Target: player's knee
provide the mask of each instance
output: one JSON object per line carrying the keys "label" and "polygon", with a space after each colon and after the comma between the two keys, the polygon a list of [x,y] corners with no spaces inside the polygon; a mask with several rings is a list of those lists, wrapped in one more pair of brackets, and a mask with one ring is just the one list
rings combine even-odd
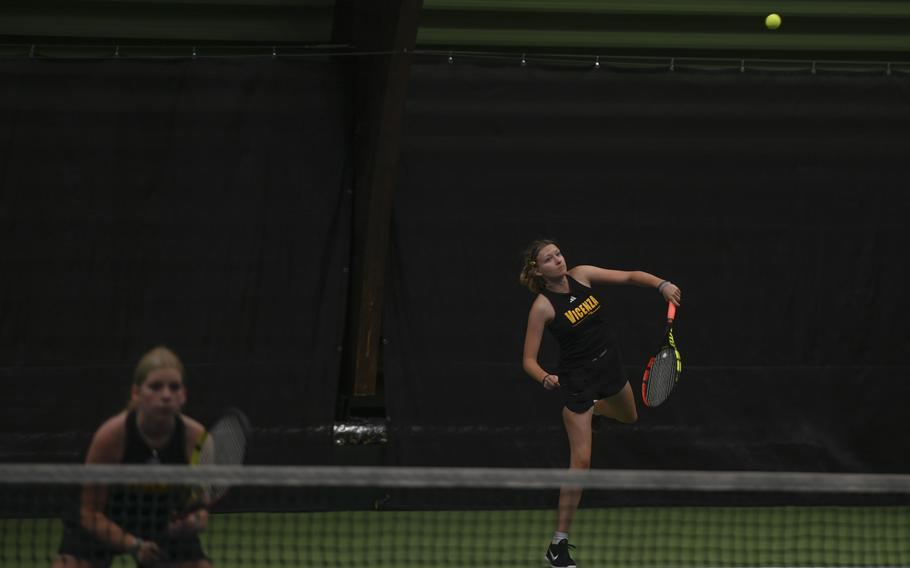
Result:
{"label": "player's knee", "polygon": [[638,411],[633,408],[633,409],[627,412],[623,412],[617,419],[624,424],[635,424],[638,420]]}

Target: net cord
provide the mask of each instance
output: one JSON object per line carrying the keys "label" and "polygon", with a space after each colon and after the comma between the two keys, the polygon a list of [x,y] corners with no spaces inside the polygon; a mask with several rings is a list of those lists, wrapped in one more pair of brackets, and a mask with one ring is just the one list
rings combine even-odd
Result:
{"label": "net cord", "polygon": [[478,468],[424,467],[205,465],[192,467],[173,465],[0,464],[0,484],[39,484],[66,485],[91,483],[120,484],[158,483],[189,484],[205,483],[232,486],[337,487],[396,487],[425,488],[444,487],[534,489],[557,488],[567,485],[576,485],[591,489],[681,491],[687,490],[712,492],[741,491],[792,493],[910,493],[910,474],[815,473],[807,472],[657,470],[576,470],[545,468]]}

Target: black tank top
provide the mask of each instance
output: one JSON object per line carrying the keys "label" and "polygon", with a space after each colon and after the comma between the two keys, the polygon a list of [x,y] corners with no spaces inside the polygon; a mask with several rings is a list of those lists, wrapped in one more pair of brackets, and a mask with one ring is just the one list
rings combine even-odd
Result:
{"label": "black tank top", "polygon": [[149,446],[139,432],[135,410],[131,410],[126,417],[126,437],[122,463],[133,464],[186,464],[190,461],[186,453],[186,435],[184,421],[179,415],[175,417],[175,425],[173,433],[167,445],[159,450],[154,449]]}
{"label": "black tank top", "polygon": [[[135,533],[147,538],[156,538],[167,534],[167,526],[173,515],[185,505],[189,496],[189,490],[184,487],[161,484],[116,485],[109,488],[105,514],[113,521],[129,532]],[[151,448],[140,434],[135,410],[131,410],[126,417],[126,436],[122,464],[188,464],[185,424],[181,416],[175,416],[175,427],[171,437],[166,446],[158,450]]]}
{"label": "black tank top", "polygon": [[557,340],[560,348],[560,368],[566,369],[586,364],[612,346],[614,342],[614,334],[605,317],[602,304],[591,289],[567,275],[569,293],[559,293],[544,289],[541,293],[551,302],[556,315],[546,326]]}

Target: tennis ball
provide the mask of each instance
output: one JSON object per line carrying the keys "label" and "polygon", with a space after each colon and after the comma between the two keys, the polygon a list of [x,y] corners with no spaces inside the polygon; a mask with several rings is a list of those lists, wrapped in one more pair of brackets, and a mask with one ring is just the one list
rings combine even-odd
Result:
{"label": "tennis ball", "polygon": [[781,17],[775,13],[771,13],[766,17],[765,22],[766,27],[771,30],[774,30],[779,28],[782,22]]}

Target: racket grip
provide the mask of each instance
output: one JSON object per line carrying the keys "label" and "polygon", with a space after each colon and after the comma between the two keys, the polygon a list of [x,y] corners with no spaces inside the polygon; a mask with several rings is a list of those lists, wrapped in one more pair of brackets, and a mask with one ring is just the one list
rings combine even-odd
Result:
{"label": "racket grip", "polygon": [[668,301],[667,319],[669,320],[673,320],[675,319],[676,311],[677,307],[672,303]]}

